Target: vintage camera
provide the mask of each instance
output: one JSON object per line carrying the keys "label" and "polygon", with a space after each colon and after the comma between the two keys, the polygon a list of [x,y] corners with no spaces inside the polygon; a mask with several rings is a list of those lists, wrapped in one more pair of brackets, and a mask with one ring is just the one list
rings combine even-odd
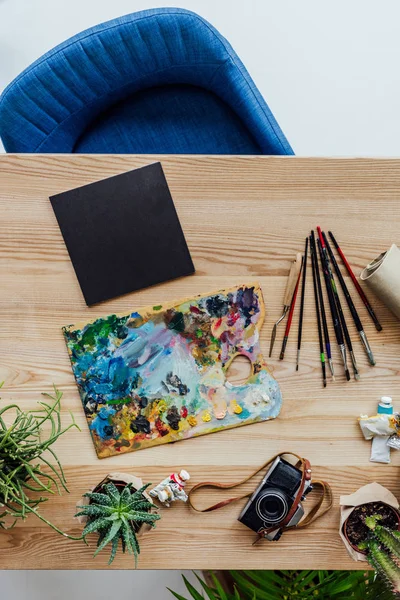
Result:
{"label": "vintage camera", "polygon": [[[264,534],[265,538],[276,542],[283,534],[280,525],[289,513],[294,501],[302,480],[302,472],[297,468],[279,456],[275,460],[260,484],[249,500],[240,515],[238,520],[257,533],[264,529],[276,526],[270,533]],[[286,527],[294,526],[299,523],[304,514],[304,510],[300,502],[295,512]],[[305,500],[306,495],[313,489],[310,481],[306,481],[303,494],[300,500]]]}

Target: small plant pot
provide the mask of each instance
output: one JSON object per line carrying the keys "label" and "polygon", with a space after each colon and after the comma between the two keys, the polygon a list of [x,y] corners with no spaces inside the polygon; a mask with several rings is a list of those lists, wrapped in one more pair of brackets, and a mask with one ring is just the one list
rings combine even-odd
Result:
{"label": "small plant pot", "polygon": [[369,530],[365,523],[365,518],[376,514],[382,517],[378,524],[394,530],[400,530],[400,515],[398,510],[392,506],[381,501],[365,503],[355,507],[344,523],[342,529],[344,537],[352,549],[356,552],[366,556],[367,552],[358,546],[368,537]]}
{"label": "small plant pot", "polygon": [[[125,473],[114,472],[109,474],[98,484],[90,491],[93,492],[101,492],[106,484],[112,482],[120,490],[124,489],[128,484],[132,484],[131,492],[133,493],[142,487],[143,483],[141,479],[135,476]],[[141,524],[131,521],[131,525],[137,536],[138,537],[151,530],[151,526],[147,524]],[[76,506],[90,504],[90,499],[83,496]],[[153,500],[145,490],[142,496],[154,506]],[[83,517],[77,517],[79,522],[83,524],[87,522],[87,518]]]}

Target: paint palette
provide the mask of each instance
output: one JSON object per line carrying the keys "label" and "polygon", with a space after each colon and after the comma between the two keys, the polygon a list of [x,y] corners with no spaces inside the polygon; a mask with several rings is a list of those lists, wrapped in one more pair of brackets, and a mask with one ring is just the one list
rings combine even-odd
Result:
{"label": "paint palette", "polygon": [[[279,413],[282,401],[279,386],[268,370],[260,350],[259,335],[265,313],[261,289],[256,283],[193,298],[141,309],[128,315],[100,318],[85,325],[71,325],[63,328],[72,366],[98,457],[105,457],[214,432],[224,429],[275,418]],[[234,385],[227,381],[226,374],[230,364],[237,355],[247,356],[251,363],[251,375],[244,384]]]}

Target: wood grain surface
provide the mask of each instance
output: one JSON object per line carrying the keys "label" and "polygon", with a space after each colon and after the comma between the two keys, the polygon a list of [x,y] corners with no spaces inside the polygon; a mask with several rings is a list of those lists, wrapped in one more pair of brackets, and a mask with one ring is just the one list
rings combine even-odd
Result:
{"label": "wood grain surface", "polygon": [[[288,270],[296,253],[303,250],[305,236],[317,225],[333,230],[356,273],[393,242],[400,243],[400,160],[246,157],[162,156],[4,155],[0,157],[0,373],[2,405],[14,401],[30,409],[54,383],[64,392],[62,413],[66,423],[71,409],[83,431],[69,431],[55,446],[66,472],[71,493],[53,497],[43,508],[43,514],[69,533],[78,534],[81,526],[72,518],[79,496],[113,470],[125,470],[155,483],[182,466],[190,471],[193,483],[212,479],[223,482],[239,480],[278,451],[291,450],[311,459],[315,478],[324,478],[332,484],[335,501],[332,511],[305,531],[288,531],[278,543],[262,542],[253,547],[254,534],[236,520],[241,507],[233,504],[215,513],[197,514],[181,503],[162,511],[162,518],[154,531],[142,538],[139,568],[194,568],[198,569],[257,568],[365,568],[365,564],[351,562],[338,536],[338,497],[376,480],[400,497],[400,453],[392,450],[392,465],[370,464],[370,444],[362,439],[356,419],[362,413],[374,413],[380,395],[393,395],[396,407],[400,407],[400,324],[374,297],[370,298],[384,328],[378,334],[347,276],[348,282],[378,364],[373,369],[368,364],[347,309],[348,322],[361,372],[361,380],[346,383],[335,343],[333,349],[337,381],[323,390],[310,268],[308,272],[303,340],[299,373],[295,372],[298,314],[297,308],[284,361],[277,360],[285,324],[280,325],[270,368],[281,385],[284,401],[279,419],[99,461],[95,456],[60,328],[64,325],[114,313],[124,313],[143,305],[157,304],[255,280],[261,282],[266,306],[266,319],[261,332],[262,350],[267,357],[272,326],[280,314]],[[49,201],[48,196],[150,163],[161,160],[196,269],[195,275],[136,292],[90,308],[85,304]],[[10,531],[0,531],[1,568],[91,569],[106,568],[107,552],[93,560],[94,540],[88,546],[60,537],[33,516]],[[225,493],[210,491],[197,499],[207,505],[223,498]],[[121,556],[114,561],[113,568],[134,568],[131,556]],[[241,378],[241,366],[232,366],[232,377]],[[257,480],[245,486],[250,492]],[[304,506],[313,502],[311,493]]]}

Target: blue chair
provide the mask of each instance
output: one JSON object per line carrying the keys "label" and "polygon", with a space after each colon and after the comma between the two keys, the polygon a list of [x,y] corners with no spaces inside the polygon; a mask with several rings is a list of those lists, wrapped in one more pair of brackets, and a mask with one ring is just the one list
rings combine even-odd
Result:
{"label": "blue chair", "polygon": [[48,153],[91,153],[254,154],[285,155],[294,153],[271,112],[239,58],[224,37],[204,19],[190,11],[174,8],[165,8],[142,11],[98,25],[75,36],[50,51],[31,65],[7,87],[0,98],[0,135],[7,152]]}

